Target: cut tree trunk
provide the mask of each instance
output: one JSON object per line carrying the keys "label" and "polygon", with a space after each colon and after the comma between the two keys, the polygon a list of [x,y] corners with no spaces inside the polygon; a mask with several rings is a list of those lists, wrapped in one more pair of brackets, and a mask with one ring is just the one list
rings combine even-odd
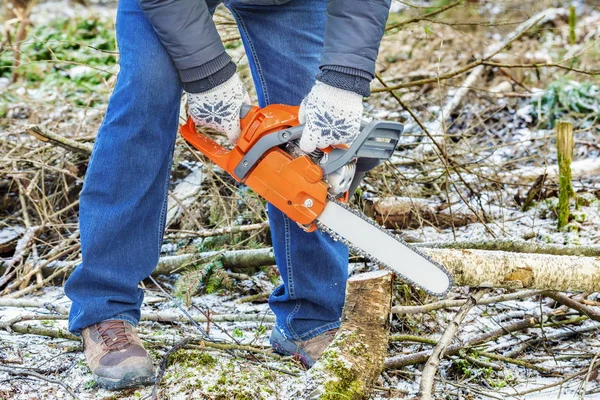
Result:
{"label": "cut tree trunk", "polygon": [[348,280],[345,303],[341,326],[333,341],[303,379],[304,385],[301,393],[296,392],[288,398],[301,399],[365,399],[369,397],[373,385],[381,373],[388,343],[392,285],[392,273],[385,271],[375,271],[354,276]]}

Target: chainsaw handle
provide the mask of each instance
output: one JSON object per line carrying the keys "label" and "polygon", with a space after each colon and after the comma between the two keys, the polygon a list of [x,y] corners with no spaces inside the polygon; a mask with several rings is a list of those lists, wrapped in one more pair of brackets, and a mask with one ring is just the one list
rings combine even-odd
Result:
{"label": "chainsaw handle", "polygon": [[320,164],[324,175],[331,173],[337,170],[353,160],[357,159],[372,165],[369,169],[373,168],[391,157],[399,141],[403,131],[404,127],[401,123],[375,120],[365,124],[361,124],[361,130],[359,134],[348,149],[335,148],[327,154]]}
{"label": "chainsaw handle", "polygon": [[235,175],[239,180],[243,179],[265,153],[270,149],[300,138],[304,127],[304,125],[298,125],[293,127],[278,131],[265,136],[258,140],[254,146],[252,146],[240,161],[233,171]]}

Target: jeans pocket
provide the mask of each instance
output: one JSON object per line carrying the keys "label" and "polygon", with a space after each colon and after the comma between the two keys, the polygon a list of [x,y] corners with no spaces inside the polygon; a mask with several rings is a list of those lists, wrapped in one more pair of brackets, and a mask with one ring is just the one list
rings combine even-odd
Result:
{"label": "jeans pocket", "polygon": [[292,0],[237,0],[241,3],[251,5],[281,5],[289,2]]}

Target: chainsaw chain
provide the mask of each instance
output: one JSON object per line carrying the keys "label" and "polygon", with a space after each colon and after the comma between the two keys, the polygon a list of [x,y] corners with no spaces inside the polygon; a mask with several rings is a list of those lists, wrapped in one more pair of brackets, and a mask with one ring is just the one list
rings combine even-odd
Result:
{"label": "chainsaw chain", "polygon": [[339,241],[347,246],[353,252],[360,256],[369,260],[374,263],[385,267],[401,277],[404,281],[423,290],[433,296],[440,297],[446,295],[453,285],[453,277],[445,267],[417,248],[409,244],[399,236],[382,227],[359,211],[353,209],[345,203],[339,201],[333,196],[329,195],[327,200],[333,202],[385,233],[397,241],[434,265],[445,273],[448,277],[450,283],[447,290],[440,294],[432,292],[396,271],[380,261],[374,256],[355,246],[349,242],[339,234],[326,226],[318,220],[315,221],[318,229],[330,235],[335,241]]}

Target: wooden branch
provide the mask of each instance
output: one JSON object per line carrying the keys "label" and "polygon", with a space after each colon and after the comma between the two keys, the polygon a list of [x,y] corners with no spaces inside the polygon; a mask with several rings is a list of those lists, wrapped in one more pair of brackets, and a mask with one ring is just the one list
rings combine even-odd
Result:
{"label": "wooden branch", "polygon": [[595,321],[600,322],[600,312],[597,311],[575,300],[570,298],[566,295],[561,293],[555,292],[548,291],[541,293],[545,296],[551,298],[557,302],[577,311]]}
{"label": "wooden branch", "polygon": [[87,144],[76,141],[57,134],[38,126],[33,126],[26,129],[26,132],[34,136],[40,140],[44,142],[49,142],[60,147],[67,149],[67,150],[84,154],[88,156],[92,153],[92,145]]}
{"label": "wooden branch", "polygon": [[10,375],[29,377],[33,377],[47,382],[53,384],[59,385],[64,388],[67,393],[74,399],[77,400],[78,398],[72,389],[68,385],[63,382],[59,380],[47,377],[34,371],[29,370],[12,368],[5,366],[0,366],[0,372],[4,372]]}
{"label": "wooden branch", "polygon": [[392,274],[386,271],[376,271],[351,277],[348,281],[341,327],[333,341],[315,364],[306,374],[303,392],[286,398],[303,399],[368,399],[373,385],[381,372],[387,348],[389,332],[389,314],[391,306]]}
{"label": "wooden branch", "polygon": [[[391,309],[393,314],[402,315],[423,313],[446,308],[459,307],[465,304],[469,299],[448,299],[441,301],[418,306],[395,306]],[[480,305],[485,305],[514,300],[532,297],[543,292],[539,290],[530,290],[526,291],[518,291],[514,293],[510,293],[497,296],[489,297],[479,300],[477,304]]]}
{"label": "wooden branch", "polygon": [[[44,308],[59,313],[60,315],[52,315],[34,316],[15,317],[13,324],[23,320],[34,319],[65,319],[69,310],[64,306],[55,306],[49,303],[28,299],[20,299],[0,298],[0,307],[38,308],[39,309]],[[209,318],[203,315],[193,315],[192,319],[197,322],[264,322],[271,323],[275,322],[275,317],[271,314],[259,314],[249,313],[247,314],[211,314]],[[164,311],[158,312],[145,312],[141,314],[140,320],[145,321],[168,322],[189,322],[189,318],[181,313]]]}
{"label": "wooden branch", "polygon": [[223,264],[225,268],[230,268],[234,269],[239,268],[254,268],[271,265],[275,265],[275,258],[272,248],[263,248],[259,249],[240,250],[222,251],[214,251],[162,257],[157,267],[152,275],[171,274],[192,263],[204,263],[219,259]]}
{"label": "wooden branch", "polygon": [[414,246],[430,249],[478,250],[499,251],[517,253],[542,254],[562,256],[600,257],[600,245],[587,245],[567,246],[555,244],[549,244],[519,240],[506,240],[498,239],[496,240],[466,241],[438,242],[429,242],[413,243]]}
{"label": "wooden branch", "polygon": [[468,299],[468,300],[461,308],[445,330],[431,354],[422,372],[419,394],[421,400],[431,400],[433,395],[434,378],[442,358],[453,337],[455,336],[464,319],[472,308],[476,305],[478,301],[484,294],[486,290],[480,290]]}

